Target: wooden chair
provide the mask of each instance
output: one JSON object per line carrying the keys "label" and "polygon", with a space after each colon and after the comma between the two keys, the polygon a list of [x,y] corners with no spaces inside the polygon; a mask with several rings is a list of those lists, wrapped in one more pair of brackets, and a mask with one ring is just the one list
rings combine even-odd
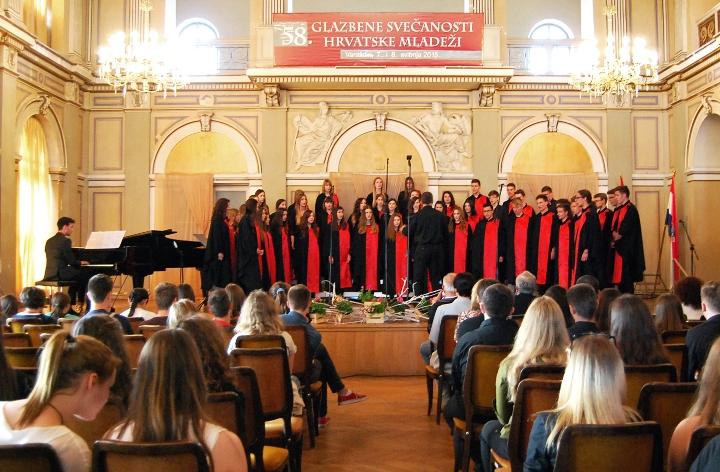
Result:
{"label": "wooden chair", "polygon": [[29,335],[31,339],[31,343],[33,347],[38,347],[42,345],[42,341],[40,337],[40,333],[54,333],[54,332],[62,329],[59,325],[55,324],[27,324],[23,326],[23,331]]}
{"label": "wooden chair", "polygon": [[75,324],[78,320],[74,319],[61,318],[58,320],[58,324],[64,331],[68,332],[72,332],[72,330]]}
{"label": "wooden chair", "polygon": [[686,336],[688,330],[675,330],[671,331],[665,331],[661,333],[662,344],[685,344]]}
{"label": "wooden chair", "polygon": [[120,403],[110,400],[106,404],[92,421],[87,421],[81,420],[73,416],[66,419],[65,423],[67,427],[80,436],[88,445],[91,449],[95,441],[102,439],[105,433],[112,427],[121,421],[124,416],[124,410]]}
{"label": "wooden chair", "polygon": [[126,319],[129,321],[127,322],[129,322],[134,334],[141,334],[140,327],[141,324],[145,321],[144,318],[140,317],[130,317]]}
{"label": "wooden chair", "polygon": [[685,344],[663,344],[668,353],[670,361],[675,367],[678,379],[682,382],[688,381],[687,374],[687,349]]}
{"label": "wooden chair", "polygon": [[243,404],[244,400],[242,396],[235,392],[231,391],[225,391],[227,392],[210,393],[207,398],[206,411],[215,424],[219,425],[241,437],[244,426],[242,416],[244,408]]}
{"label": "wooden chair", "polygon": [[165,472],[186,471],[209,472],[209,465],[203,448],[199,443],[189,442],[145,443],[137,443],[103,440],[94,443],[92,450],[93,454],[93,472],[120,472],[148,470],[154,472]]}
{"label": "wooden chair", "polygon": [[564,375],[565,369],[565,365],[546,364],[548,365],[530,365],[523,368],[520,373],[518,381],[518,385],[523,380],[527,379],[546,380],[561,381]]}
{"label": "wooden chair", "polygon": [[30,336],[26,333],[3,333],[3,343],[4,347],[32,347],[31,340]]}
{"label": "wooden chair", "polygon": [[454,337],[455,330],[457,325],[458,315],[445,315],[441,321],[438,342],[436,349],[439,361],[439,367],[436,369],[429,365],[425,365],[425,374],[427,387],[428,401],[427,415],[431,415],[433,399],[434,381],[438,382],[438,389],[436,413],[436,424],[440,424],[440,417],[442,405],[442,397],[445,384],[451,377],[451,373],[446,371],[447,367],[451,365],[452,357],[456,344]]}
{"label": "wooden chair", "polygon": [[[663,451],[667,452],[670,441],[672,435],[676,427],[686,416],[693,402],[698,383],[651,383],[643,386],[640,393],[637,409],[644,420],[657,422],[661,427],[663,443]],[[667,453],[662,456],[667,460]]]}
{"label": "wooden chair", "polygon": [[585,471],[601,472],[606,471],[658,472],[662,470],[662,436],[659,425],[654,422],[642,422],[620,425],[595,425],[577,424],[566,427],[559,436],[555,472]]}
{"label": "wooden chair", "polygon": [[302,451],[303,431],[304,427],[302,417],[292,416],[293,400],[287,352],[281,348],[250,349],[244,348],[239,348],[232,351],[236,361],[240,366],[252,368],[256,373],[265,422],[265,437],[268,442],[278,444],[289,449],[291,468],[296,472],[300,472]]}
{"label": "wooden chair", "polygon": [[7,360],[11,367],[15,368],[19,368],[23,367],[28,368],[36,368],[38,363],[38,358],[40,354],[40,349],[36,347],[5,347],[5,355]]}
{"label": "wooden chair", "polygon": [[260,399],[260,394],[256,375],[252,368],[246,367],[233,367],[234,382],[238,391],[242,393],[244,398],[243,423],[243,428],[240,435],[246,452],[249,470],[260,472],[275,472],[286,469],[289,459],[288,449],[265,445],[265,426],[264,415]]}
{"label": "wooden chair", "polygon": [[0,446],[0,469],[4,472],[63,472],[60,462],[53,448],[47,444],[28,443],[20,445],[4,445]]}
{"label": "wooden chair", "polygon": [[695,430],[691,436],[690,443],[686,460],[686,470],[690,469],[692,464],[703,449],[711,439],[720,434],[720,426],[716,425],[705,425]]}
{"label": "wooden chair", "polygon": [[244,335],[236,337],[236,341],[235,348],[257,349],[270,348],[275,348],[279,347],[286,348],[285,338],[281,335]]}
{"label": "wooden chair", "polygon": [[41,325],[46,323],[39,320],[9,320],[10,328],[10,332],[15,333],[24,333],[24,326],[29,325]]}
{"label": "wooden chair", "polygon": [[462,472],[467,472],[469,468],[471,442],[474,436],[479,432],[482,425],[477,419],[485,417],[486,418],[494,416],[493,403],[495,396],[495,381],[500,364],[512,349],[512,345],[489,346],[485,345],[476,345],[469,350],[465,377],[463,383],[463,395],[465,410],[465,420],[453,419],[455,429],[461,431],[463,440],[462,453]]}
{"label": "wooden chair", "polygon": [[232,327],[228,327],[230,328],[221,328],[221,333],[224,341],[224,345],[227,347],[234,336],[234,332]]}
{"label": "wooden chair", "polygon": [[643,365],[626,365],[625,370],[627,387],[626,394],[626,405],[630,406],[634,408],[638,403],[640,392],[645,384],[657,382],[665,383],[669,382],[673,383],[677,381],[677,377],[675,365],[669,364]]}
{"label": "wooden chair", "polygon": [[318,420],[318,411],[324,385],[321,381],[312,382],[311,376],[313,371],[313,353],[310,348],[309,334],[305,326],[299,325],[294,326],[286,326],[285,329],[291,336],[297,348],[292,372],[300,381],[300,388],[306,410],[306,414],[310,443],[310,447],[314,449],[316,442],[316,437],[319,433]]}
{"label": "wooden chair", "polygon": [[144,346],[146,341],[146,337],[141,334],[134,334],[130,335],[125,335],[123,336],[125,348],[130,362],[130,366],[133,370],[138,367],[139,359],[142,350]]}
{"label": "wooden chair", "polygon": [[147,339],[148,339],[157,332],[167,328],[166,326],[160,325],[143,325],[139,326],[139,330],[142,335]]}

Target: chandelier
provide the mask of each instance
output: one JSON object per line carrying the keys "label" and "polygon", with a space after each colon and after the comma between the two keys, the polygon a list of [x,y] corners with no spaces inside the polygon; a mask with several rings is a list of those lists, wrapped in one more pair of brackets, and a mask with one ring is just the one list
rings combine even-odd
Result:
{"label": "chandelier", "polygon": [[628,37],[623,37],[620,43],[616,43],[611,23],[611,17],[617,13],[615,7],[607,6],[605,10],[605,15],[607,19],[607,42],[602,59],[595,39],[589,41],[582,44],[576,54],[573,61],[577,66],[576,70],[570,75],[569,83],[583,94],[587,94],[593,97],[600,97],[606,105],[610,99],[616,106],[622,106],[628,97],[637,96],[642,88],[658,79],[658,56],[656,51],[646,49],[646,41],[639,37],[632,40]]}
{"label": "chandelier", "polygon": [[127,38],[124,31],[113,33],[108,39],[108,43],[98,49],[99,65],[98,74],[100,79],[112,86],[115,92],[121,89],[123,96],[129,91],[139,94],[162,93],[165,98],[169,90],[175,93],[186,85],[186,80],[178,65],[179,48],[174,47],[172,43],[161,41],[156,31],[150,29],[150,12],[152,8],[152,0],[140,0],[141,13],[140,31],[133,30]]}

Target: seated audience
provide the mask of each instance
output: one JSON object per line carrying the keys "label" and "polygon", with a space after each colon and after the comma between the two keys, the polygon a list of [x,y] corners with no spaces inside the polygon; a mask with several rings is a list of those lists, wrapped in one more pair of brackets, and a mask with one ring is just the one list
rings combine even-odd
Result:
{"label": "seated audience", "polygon": [[205,412],[207,390],[198,350],[191,336],[183,329],[167,329],[154,334],[148,341],[142,351],[133,389],[127,418],[105,435],[109,439],[131,442],[146,442],[198,441],[208,452],[211,469],[218,472],[247,470],[244,448],[237,435],[211,422]]}
{"label": "seated audience", "polygon": [[560,390],[557,409],[539,413],[534,422],[530,436],[524,468],[525,472],[551,472],[555,466],[558,440],[565,427],[574,424],[620,424],[639,421],[639,415],[631,408],[624,406],[626,386],[623,362],[617,350],[606,336],[588,336],[579,338],[572,342],[571,350]]}
{"label": "seated audience", "polygon": [[478,328],[484,320],[484,316],[480,308],[480,304],[484,291],[490,286],[500,282],[496,280],[490,279],[479,279],[472,288],[471,299],[471,304],[470,309],[459,314],[456,326],[454,337],[455,341],[461,338],[464,334]]}
{"label": "seated audience", "polygon": [[157,285],[154,290],[154,294],[157,311],[156,315],[150,319],[146,319],[141,325],[154,325],[167,326],[167,319],[170,307],[178,300],[178,289],[176,285],[168,282],[164,282]]}
{"label": "seated audience", "polygon": [[290,285],[284,282],[279,281],[274,283],[270,288],[269,291],[270,296],[273,298],[280,308],[280,314],[287,314],[290,310],[288,306],[288,298],[287,294],[290,289]]}
{"label": "seated audience", "polygon": [[79,317],[76,312],[71,311],[70,296],[63,292],[55,292],[50,298],[50,307],[51,311],[46,314],[51,318],[53,323],[57,323],[59,319],[63,318],[70,319],[78,319]]}
{"label": "seated audience", "polygon": [[9,294],[0,297],[0,322],[3,326],[6,325],[7,320],[18,313],[20,310],[20,303],[17,297],[13,295]]}
{"label": "seated audience", "polygon": [[608,333],[610,332],[610,309],[612,302],[622,294],[617,288],[611,287],[610,288],[606,288],[600,291],[598,295],[598,302],[594,318],[597,327],[599,332]]}
{"label": "seated audience", "polygon": [[625,294],[614,301],[611,307],[611,336],[615,338],[615,344],[623,360],[626,365],[650,365],[670,362],[668,354],[663,346],[660,336],[655,327],[647,306],[637,295]]}
{"label": "seated audience", "polygon": [[11,321],[22,321],[30,323],[43,324],[54,324],[51,317],[43,313],[45,302],[45,293],[42,289],[33,286],[23,288],[20,294],[20,301],[24,307],[24,310],[13,315],[7,320],[8,326]]}
{"label": "seated audience", "polygon": [[182,321],[198,314],[195,304],[190,299],[180,299],[173,303],[168,312],[167,327],[172,329],[177,328]]}
{"label": "seated audience", "polygon": [[65,331],[58,331],[48,341],[40,356],[37,381],[28,398],[10,402],[0,402],[0,445],[40,443],[47,444],[55,450],[64,471],[90,471],[91,454],[86,442],[63,424],[71,418],[78,417],[91,422],[107,402],[115,377],[116,368],[119,362],[113,355],[110,349],[97,340],[88,336],[73,337]]}
{"label": "seated audience", "polygon": [[703,310],[701,304],[701,291],[703,284],[703,280],[692,276],[681,279],[673,288],[673,292],[680,300],[682,304],[683,310],[687,320],[699,320],[703,319]]}
{"label": "seated audience", "polygon": [[690,379],[694,379],[697,372],[701,371],[703,366],[711,345],[720,334],[720,315],[720,282],[715,281],[711,281],[703,285],[701,292],[701,302],[704,316],[707,321],[689,330],[686,337],[688,367],[687,371]]}
{"label": "seated audience", "polygon": [[131,317],[139,317],[146,321],[151,319],[158,315],[146,309],[149,301],[149,291],[141,287],[135,287],[130,293],[128,298],[129,306],[126,310],[121,313],[122,316]]}
{"label": "seated audience", "polygon": [[211,289],[208,295],[208,300],[207,304],[209,313],[213,316],[213,320],[216,325],[222,329],[233,328],[230,322],[231,316],[231,306],[230,299],[226,290],[222,288]]}
{"label": "seated audience", "polygon": [[186,299],[190,300],[194,303],[196,303],[196,297],[193,289],[191,285],[186,283],[182,283],[177,286],[178,288],[178,299]]}
{"label": "seated audience", "polygon": [[508,440],[512,415],[520,373],[524,367],[531,365],[565,365],[567,358],[567,352],[570,342],[561,309],[553,299],[543,296],[534,300],[529,307],[516,336],[512,351],[500,365],[496,379],[495,411],[498,419],[486,423],[481,433],[481,453],[483,470],[493,472],[490,449],[505,458],[509,458],[508,447]]}
{"label": "seated audience", "polygon": [[716,339],[711,348],[701,376],[700,375],[695,402],[688,412],[688,416],[678,424],[673,433],[668,449],[668,472],[687,472],[686,461],[691,437],[694,431],[704,425],[720,425],[720,339]]}
{"label": "seated audience", "polygon": [[659,333],[670,331],[679,331],[687,329],[685,323],[685,316],[683,312],[682,304],[677,296],[673,294],[661,294],[656,301],[654,323]]}
{"label": "seated audience", "polygon": [[122,327],[124,334],[133,334],[132,328],[127,318],[123,316],[111,313],[113,299],[112,298],[113,281],[110,277],[104,274],[97,274],[90,278],[87,287],[87,296],[90,302],[90,310],[83,316],[89,318],[95,316],[108,316],[118,320]]}
{"label": "seated audience", "polygon": [[242,306],[246,298],[246,295],[244,291],[239,285],[233,283],[229,283],[225,288],[226,291],[229,298],[230,306],[230,320],[229,320],[231,324],[236,322],[240,312]]}
{"label": "seated audience", "polygon": [[574,324],[569,329],[569,333],[571,340],[589,334],[599,332],[598,328],[593,319],[597,305],[597,295],[595,290],[588,284],[581,283],[571,287],[567,292],[567,299],[571,314],[574,320]]}
{"label": "seated audience", "polygon": [[496,284],[487,288],[483,294],[480,308],[484,315],[485,320],[478,328],[465,334],[459,339],[452,358],[453,395],[448,401],[445,412],[446,419],[452,431],[453,417],[464,418],[464,405],[462,393],[462,387],[465,376],[468,359],[468,353],[471,347],[478,345],[508,345],[513,344],[518,328],[517,324],[509,318],[513,311],[514,299],[513,293],[506,285]]}
{"label": "seated audience", "polygon": [[0,402],[4,401],[8,401],[26,398],[29,393],[32,389],[34,382],[34,375],[18,370],[13,369],[6,358],[4,348],[4,341],[2,336],[0,336]]}
{"label": "seated audience", "polygon": [[567,300],[567,290],[563,287],[559,285],[553,285],[546,290],[544,294],[549,297],[556,301],[560,307],[562,311],[566,326],[569,329],[575,322],[570,310]]}
{"label": "seated audience", "polygon": [[108,347],[119,361],[116,371],[115,377],[115,381],[111,389],[110,398],[126,409],[128,405],[130,394],[132,387],[132,375],[130,363],[124,342],[122,327],[118,321],[108,316],[94,316],[92,317],[83,317],[74,324],[72,334],[76,337],[83,335],[89,336],[98,340]]}
{"label": "seated audience", "polygon": [[[290,309],[289,313],[280,317],[285,326],[303,326],[308,333],[309,347],[313,353],[313,358],[316,362],[311,380],[313,382],[320,380],[329,385],[332,392],[338,394],[338,404],[342,406],[363,401],[367,399],[366,395],[353,392],[344,385],[326,348],[322,343],[322,336],[315,327],[311,325],[308,318],[312,299],[312,294],[307,286],[301,284],[291,287],[288,293],[288,305]],[[328,420],[327,415],[327,396],[323,395],[319,410],[320,424],[326,424]]]}
{"label": "seated audience", "polygon": [[707,443],[691,466],[690,472],[715,472],[717,469],[717,464],[720,463],[720,436],[716,436]]}
{"label": "seated audience", "polygon": [[576,284],[580,284],[582,283],[590,285],[595,291],[597,294],[600,290],[600,282],[596,277],[592,275],[587,274],[582,276],[581,276],[576,280]]}
{"label": "seated audience", "polygon": [[434,298],[430,307],[428,310],[428,322],[427,327],[428,333],[430,332],[437,309],[444,304],[452,303],[457,296],[454,286],[454,281],[456,274],[451,272],[444,276],[442,282],[442,288],[438,295]]}
{"label": "seated audience", "polygon": [[197,346],[208,391],[213,392],[234,391],[230,369],[229,358],[224,346],[225,341],[214,321],[200,315],[196,315],[181,320],[177,327],[189,333]]}
{"label": "seated audience", "polygon": [[428,340],[422,343],[420,347],[420,353],[426,364],[429,364],[432,353],[437,348],[442,320],[446,315],[458,315],[462,312],[470,309],[471,302],[470,297],[472,290],[473,282],[471,273],[464,272],[456,275],[453,279],[452,287],[446,287],[443,282],[443,291],[456,296],[450,303],[443,304],[437,308],[431,326]]}
{"label": "seated audience", "polygon": [[530,271],[524,271],[517,276],[515,282],[516,286],[515,288],[516,292],[514,302],[514,315],[524,315],[530,304],[536,297],[535,293],[537,292],[537,284],[535,276]]}

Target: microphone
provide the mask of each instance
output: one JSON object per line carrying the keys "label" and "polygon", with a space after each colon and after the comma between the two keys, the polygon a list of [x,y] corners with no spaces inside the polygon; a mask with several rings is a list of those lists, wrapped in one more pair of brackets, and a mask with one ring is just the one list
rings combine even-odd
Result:
{"label": "microphone", "polygon": [[412,160],[412,155],[406,155],[406,158],[407,160],[409,166]]}
{"label": "microphone", "polygon": [[505,185],[506,184],[502,183],[499,186],[499,191],[501,192]]}

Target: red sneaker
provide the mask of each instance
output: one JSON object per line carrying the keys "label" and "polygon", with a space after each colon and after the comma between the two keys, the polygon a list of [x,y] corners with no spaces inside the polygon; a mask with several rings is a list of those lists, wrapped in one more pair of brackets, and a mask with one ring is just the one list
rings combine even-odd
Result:
{"label": "red sneaker", "polygon": [[323,428],[327,426],[330,420],[330,417],[326,416],[324,416],[318,418],[318,426],[319,428]]}
{"label": "red sneaker", "polygon": [[340,406],[352,404],[361,402],[367,400],[367,395],[361,394],[354,392],[350,391],[347,395],[338,395],[338,405]]}

